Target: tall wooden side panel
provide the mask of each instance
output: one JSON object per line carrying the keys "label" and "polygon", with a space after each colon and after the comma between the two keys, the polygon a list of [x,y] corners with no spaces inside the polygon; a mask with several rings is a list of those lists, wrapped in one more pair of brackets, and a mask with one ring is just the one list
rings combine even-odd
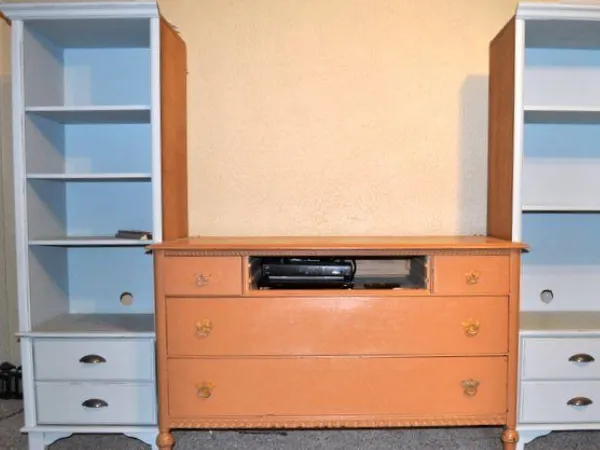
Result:
{"label": "tall wooden side panel", "polygon": [[488,183],[487,234],[498,238],[512,240],[513,200],[513,176],[514,116],[515,108],[514,104],[515,82],[515,19],[513,18],[503,29],[490,44],[489,89],[489,109],[488,174]]}
{"label": "tall wooden side panel", "polygon": [[161,16],[160,23],[160,39],[161,101],[161,142],[162,152],[161,156],[162,178],[162,206],[163,240],[169,240],[185,237],[188,233],[188,205],[187,172],[187,74],[186,48],[185,43],[176,31]]}

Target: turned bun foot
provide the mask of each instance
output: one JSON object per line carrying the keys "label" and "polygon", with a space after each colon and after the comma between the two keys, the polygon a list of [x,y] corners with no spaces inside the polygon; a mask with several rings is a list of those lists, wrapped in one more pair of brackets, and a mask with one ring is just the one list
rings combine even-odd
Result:
{"label": "turned bun foot", "polygon": [[518,432],[514,429],[506,428],[503,432],[501,438],[503,442],[504,446],[504,450],[515,450],[517,443],[519,440],[519,436]]}
{"label": "turned bun foot", "polygon": [[175,442],[173,435],[168,431],[161,431],[158,435],[156,441],[157,446],[161,450],[171,450]]}

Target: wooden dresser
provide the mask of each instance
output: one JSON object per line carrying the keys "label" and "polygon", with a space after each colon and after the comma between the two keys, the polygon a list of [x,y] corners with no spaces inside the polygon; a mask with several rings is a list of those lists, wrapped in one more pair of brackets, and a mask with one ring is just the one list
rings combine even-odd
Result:
{"label": "wooden dresser", "polygon": [[[174,447],[171,429],[392,427],[505,425],[502,435],[505,450],[514,449],[519,436],[515,432],[520,261],[522,245],[487,237],[286,237],[261,238],[209,237],[184,239],[154,245],[156,296],[156,322],[160,433],[156,443],[162,450]],[[272,257],[351,260],[354,266],[354,285],[342,288],[266,288],[261,284],[262,264]],[[387,278],[387,283],[375,285],[372,277]],[[385,284],[402,278],[399,288]]]}

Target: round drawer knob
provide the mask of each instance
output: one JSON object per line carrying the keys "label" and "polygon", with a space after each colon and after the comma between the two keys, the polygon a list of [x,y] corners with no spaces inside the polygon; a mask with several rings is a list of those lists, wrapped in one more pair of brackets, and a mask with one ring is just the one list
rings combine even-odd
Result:
{"label": "round drawer knob", "polygon": [[208,286],[210,279],[210,274],[201,273],[197,273],[196,275],[195,273],[195,283],[197,287],[204,287]]}
{"label": "round drawer knob", "polygon": [[470,379],[462,381],[461,385],[463,389],[464,395],[471,397],[477,395],[478,389],[480,382],[476,380],[472,379]]}
{"label": "round drawer knob", "polygon": [[197,397],[201,399],[207,399],[211,397],[213,389],[214,389],[214,384],[210,383],[202,383],[196,387],[197,391]]}
{"label": "round drawer knob", "polygon": [[591,405],[593,403],[591,399],[584,397],[576,397],[571,399],[566,403],[570,406],[574,406],[578,407]]}
{"label": "round drawer knob", "polygon": [[196,323],[196,336],[199,337],[204,338],[209,336],[213,328],[213,324],[210,320],[206,319],[203,320]]}
{"label": "round drawer knob", "polygon": [[480,280],[480,273],[476,271],[472,271],[465,274],[466,279],[466,283],[469,285],[476,285]]}
{"label": "round drawer knob", "polygon": [[470,319],[462,323],[463,328],[466,336],[469,337],[473,337],[478,335],[480,331],[480,322],[476,320]]}

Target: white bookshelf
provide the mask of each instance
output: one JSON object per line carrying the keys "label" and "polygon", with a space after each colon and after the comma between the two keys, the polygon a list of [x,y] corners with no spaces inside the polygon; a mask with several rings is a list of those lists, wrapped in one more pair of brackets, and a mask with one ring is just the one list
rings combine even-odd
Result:
{"label": "white bookshelf", "polygon": [[[154,242],[187,234],[187,191],[185,172],[185,142],[172,140],[173,128],[185,131],[185,123],[163,123],[164,112],[185,118],[185,94],[165,105],[161,93],[166,89],[185,93],[185,44],[160,15],[156,2],[78,2],[1,4],[0,8],[12,22],[14,171],[15,175],[20,330],[24,380],[26,430],[31,450],[41,450],[55,440],[76,433],[124,433],[156,447],[156,394],[154,366],[154,300],[153,261],[145,246]],[[152,233],[152,239],[124,239],[115,237],[118,230],[140,230]],[[40,351],[59,353],[66,364],[79,368],[67,373]],[[139,362],[133,377],[113,362],[131,360]],[[95,364],[79,363],[90,352],[111,357]],[[91,408],[84,402],[86,395],[105,400],[100,408]],[[116,398],[114,382],[125,383]],[[161,70],[166,64],[176,68],[167,75]],[[166,191],[175,192],[179,197],[176,205]],[[126,338],[131,345],[120,345]],[[144,402],[137,401],[143,393]]]}
{"label": "white bookshelf", "polygon": [[[522,257],[521,298],[521,352],[519,398],[519,450],[532,440],[555,430],[582,429],[600,429],[599,403],[600,361],[600,301],[595,297],[600,287],[600,89],[600,5],[548,3],[520,3],[514,17],[496,37],[490,47],[490,177],[488,213],[488,231],[491,235],[524,242],[530,246],[530,251]],[[574,395],[589,402],[579,407],[569,403]],[[586,362],[576,362],[567,356],[585,355]]]}

